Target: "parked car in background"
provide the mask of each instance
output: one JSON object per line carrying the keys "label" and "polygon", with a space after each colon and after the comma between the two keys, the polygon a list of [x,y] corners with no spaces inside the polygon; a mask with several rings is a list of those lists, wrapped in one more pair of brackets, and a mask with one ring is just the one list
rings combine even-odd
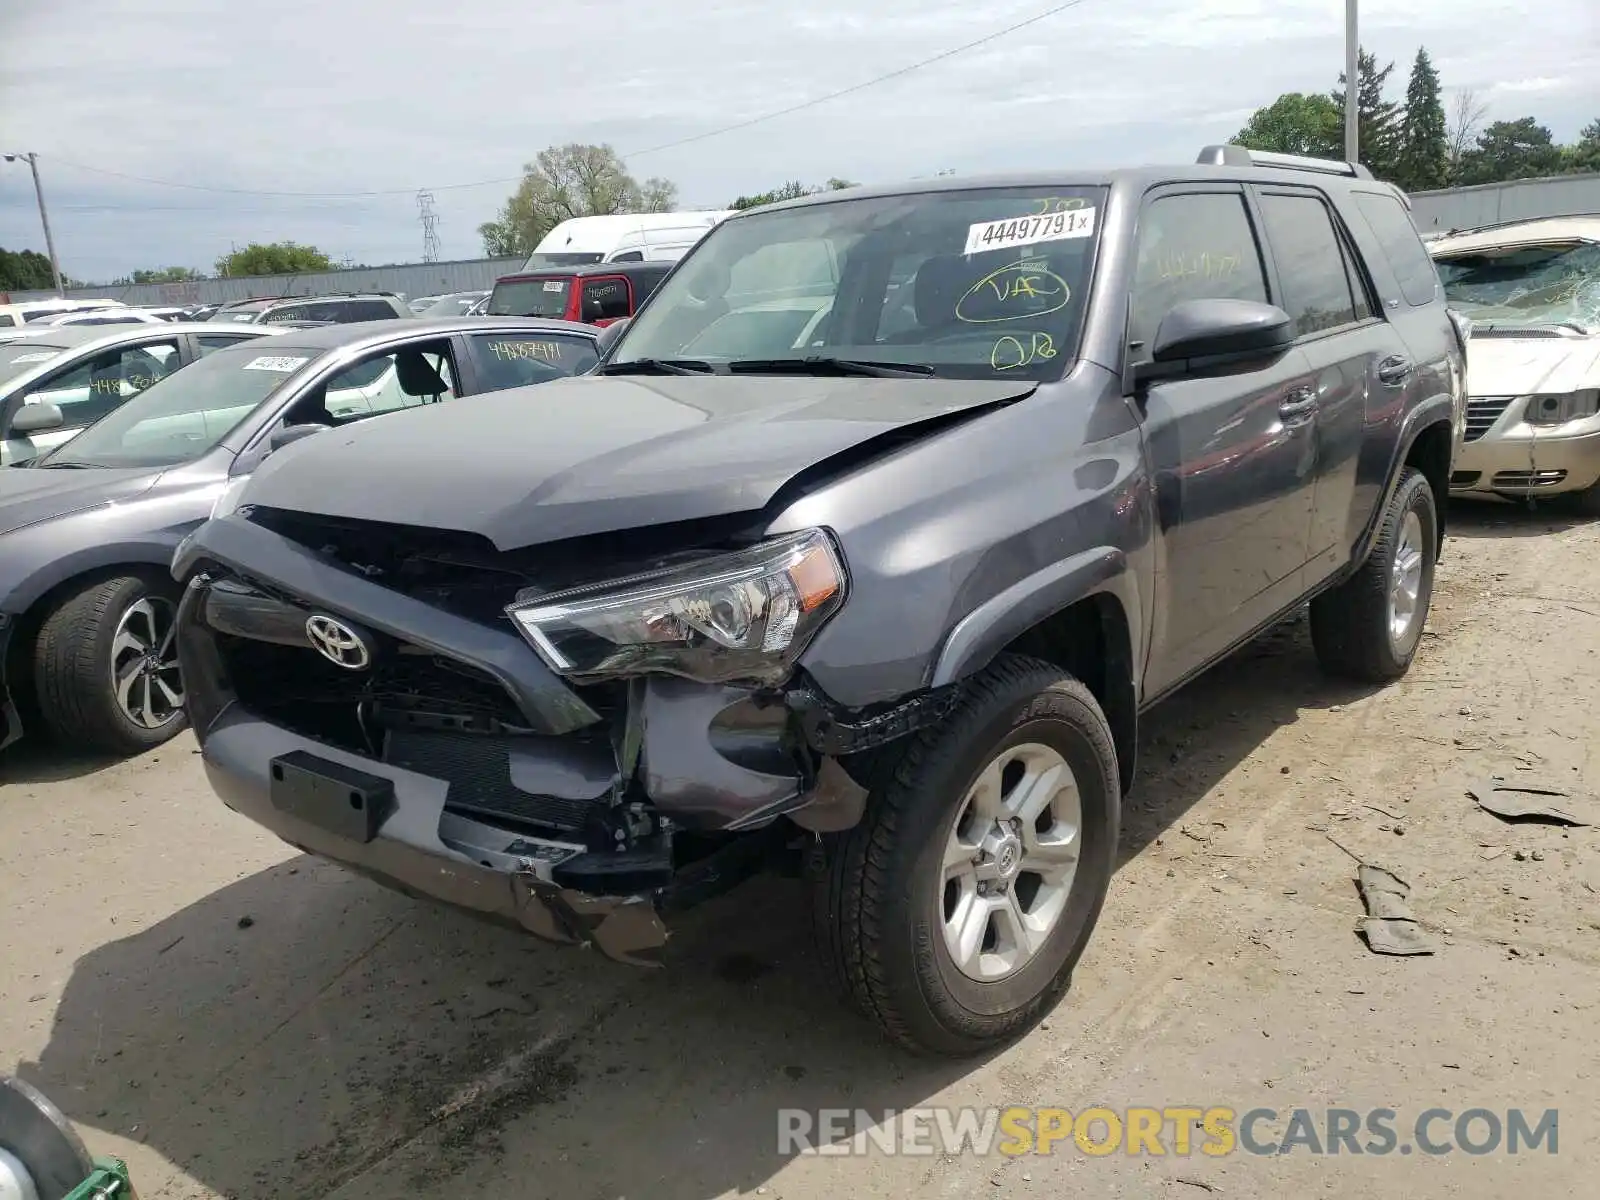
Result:
{"label": "parked car in background", "polygon": [[183,319],[194,321],[204,321],[208,320],[223,307],[222,302],[214,302],[194,305],[187,307],[183,310]]}
{"label": "parked car in background", "polygon": [[69,311],[39,319],[37,323],[42,326],[61,326],[125,324],[155,324],[164,323],[164,317],[130,306],[120,306],[83,310]]}
{"label": "parked car in background", "polygon": [[212,322],[249,323],[268,323],[291,320],[311,320],[335,323],[348,323],[397,318],[408,318],[413,315],[403,300],[395,293],[371,292],[337,294],[308,297],[257,298],[224,305],[208,319]]}
{"label": "parked car in background", "polygon": [[732,215],[732,210],[705,211],[607,215],[571,218],[556,225],[539,243],[523,267],[524,272],[604,262],[677,261],[716,224]]}
{"label": "parked car in background", "polygon": [[[246,477],[267,457],[296,439],[377,416],[503,388],[542,383],[594,365],[596,330],[562,323],[489,319],[336,325],[264,338],[239,330],[254,343],[221,349],[147,389],[58,450],[0,474],[0,748],[37,722],[77,747],[117,754],[136,752],[163,742],[183,727],[183,693],[172,634],[179,592],[168,570],[176,546],[216,508],[224,512]],[[520,392],[515,419],[538,425],[537,393]]]}
{"label": "parked car in background", "polygon": [[430,303],[419,311],[418,315],[433,317],[460,316],[470,315],[474,307],[489,296],[490,292],[486,290],[473,290],[432,297]]}
{"label": "parked car in background", "polygon": [[168,321],[187,320],[186,309],[180,306],[160,305],[140,305],[138,310]]}
{"label": "parked car in background", "polygon": [[656,288],[671,269],[672,263],[609,263],[526,271],[498,278],[485,306],[488,315],[540,316],[602,326],[630,316]]}
{"label": "parked car in background", "polygon": [[428,295],[408,299],[406,303],[411,313],[415,315],[420,314],[438,299],[439,295]]}
{"label": "parked car in background", "polygon": [[[665,916],[769,862],[808,867],[822,960],[840,990],[903,1045],[946,1055],[981,1053],[1021,1033],[1065,992],[1110,886],[1143,711],[1309,601],[1314,651],[1328,672],[1378,684],[1404,675],[1420,647],[1441,539],[1464,366],[1435,272],[1399,193],[1362,167],[1210,147],[1194,165],[925,181],[766,205],[723,221],[682,262],[633,320],[603,330],[596,372],[450,411],[410,412],[270,461],[175,557],[174,575],[190,581],[179,616],[179,652],[206,773],[226,804],[297,846],[402,887],[634,962],[665,944]],[[707,335],[735,313],[755,314],[732,345]]]}
{"label": "parked car in background", "polygon": [[1428,243],[1451,307],[1470,320],[1467,373],[1469,398],[1463,444],[1452,480],[1452,493],[1462,496],[1564,497],[1586,514],[1600,516],[1600,214],[1537,219],[1449,233]]}
{"label": "parked car in background", "polygon": [[64,326],[44,327],[38,334],[0,343],[0,466],[13,467],[71,440],[78,432],[175,371],[217,350],[273,332],[270,328],[219,329],[213,326],[159,322],[129,326],[97,327]]}
{"label": "parked car in background", "polygon": [[0,305],[0,329],[42,320],[65,313],[108,308],[123,307],[122,302],[111,299],[68,299],[59,297],[44,300],[24,301]]}

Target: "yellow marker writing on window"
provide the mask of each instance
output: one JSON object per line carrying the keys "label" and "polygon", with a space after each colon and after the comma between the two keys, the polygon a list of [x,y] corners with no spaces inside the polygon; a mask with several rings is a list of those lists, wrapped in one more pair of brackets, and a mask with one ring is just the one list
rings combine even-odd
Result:
{"label": "yellow marker writing on window", "polygon": [[1036,361],[1053,359],[1059,354],[1051,334],[1034,331],[1005,335],[997,339],[991,351],[991,367],[998,371],[1020,369]]}
{"label": "yellow marker writing on window", "polygon": [[1063,278],[1030,262],[1019,262],[997,269],[975,282],[956,304],[955,315],[958,321],[975,324],[995,323],[1044,315],[1064,308],[1071,300],[1070,288]]}

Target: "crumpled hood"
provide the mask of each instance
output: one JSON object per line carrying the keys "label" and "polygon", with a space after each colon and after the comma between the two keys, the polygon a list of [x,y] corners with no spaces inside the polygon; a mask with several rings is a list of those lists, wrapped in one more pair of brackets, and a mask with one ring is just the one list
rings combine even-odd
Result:
{"label": "crumpled hood", "polygon": [[758,510],[795,474],[880,435],[947,415],[1021,398],[1035,390],[1033,382],[766,376],[665,377],[590,376],[461,399],[397,413],[306,439],[287,454],[267,458],[239,502],[350,518],[475,532],[506,549],[612,530]]}
{"label": "crumpled hood", "polygon": [[1565,393],[1584,388],[1600,387],[1600,335],[1573,337],[1473,337],[1468,344],[1468,391],[1470,396],[1513,396],[1547,393]]}
{"label": "crumpled hood", "polygon": [[147,467],[129,468],[40,469],[32,467],[0,467],[0,535],[78,511],[116,502],[130,500],[149,490],[161,472]]}

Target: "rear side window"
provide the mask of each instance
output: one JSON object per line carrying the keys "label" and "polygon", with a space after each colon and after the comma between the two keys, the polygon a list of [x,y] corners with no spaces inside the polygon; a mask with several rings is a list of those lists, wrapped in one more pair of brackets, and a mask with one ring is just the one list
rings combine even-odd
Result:
{"label": "rear side window", "polygon": [[251,335],[241,334],[206,333],[197,335],[195,339],[197,347],[198,357],[204,357],[217,350],[236,345],[243,341],[251,340]]}
{"label": "rear side window", "polygon": [[9,314],[0,314],[0,327],[10,327],[16,324],[14,318]]}
{"label": "rear side window", "polygon": [[1407,301],[1414,306],[1427,305],[1435,299],[1440,286],[1437,272],[1404,205],[1393,195],[1366,192],[1354,192],[1356,207],[1368,224],[1379,243]]}
{"label": "rear side window", "polygon": [[631,312],[631,300],[627,281],[619,277],[585,281],[582,293],[580,320],[586,323],[628,317]]}
{"label": "rear side window", "polygon": [[1296,336],[1303,336],[1354,323],[1357,319],[1349,278],[1339,239],[1326,206],[1316,195],[1267,194],[1261,197],[1262,210],[1283,293],[1282,306],[1294,320]]}
{"label": "rear side window", "polygon": [[1199,299],[1229,298],[1265,302],[1268,298],[1263,264],[1242,193],[1181,193],[1158,197],[1146,208],[1140,219],[1129,329],[1130,348],[1137,359],[1147,358],[1161,320],[1178,303]]}
{"label": "rear side window", "polygon": [[556,334],[475,334],[467,340],[484,391],[494,391],[546,382],[565,376],[580,374],[592,368],[598,362],[594,346],[588,339]]}

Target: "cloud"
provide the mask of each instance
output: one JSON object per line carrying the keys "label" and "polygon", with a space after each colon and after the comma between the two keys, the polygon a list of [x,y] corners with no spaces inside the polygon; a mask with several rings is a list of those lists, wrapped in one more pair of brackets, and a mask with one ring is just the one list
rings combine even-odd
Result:
{"label": "cloud", "polygon": [[[509,0],[274,0],[270,21],[249,6],[202,0],[75,0],[70,4],[0,5],[0,104],[7,147],[39,151],[63,266],[76,277],[107,278],[147,265],[207,266],[234,242],[292,238],[365,263],[416,260],[423,240],[413,192],[434,189],[445,257],[477,255],[476,225],[492,216],[511,184],[452,189],[446,185],[510,177],[547,144],[604,140],[629,153],[635,173],[675,179],[687,204],[711,207],[792,178],[879,181],[957,171],[1189,161],[1200,145],[1225,138],[1281,92],[1330,89],[1343,65],[1343,4],[1324,0],[1095,0],[879,86],[719,137],[659,148],[863,81],[1003,29],[1049,8],[1052,0],[873,0],[809,0],[801,7],[751,0],[705,5],[683,0],[596,0],[561,9]],[[1593,0],[1548,0],[1508,22],[1502,0],[1367,0],[1363,40],[1384,61],[1396,59],[1395,98],[1418,45],[1427,44],[1448,88],[1475,88],[1491,105],[1490,119],[1533,114],[1565,139],[1600,114],[1600,86],[1587,59],[1597,25]],[[41,244],[26,169],[0,165],[0,246]],[[223,194],[143,184],[82,168],[249,191],[391,191],[395,195],[338,198]]]}

